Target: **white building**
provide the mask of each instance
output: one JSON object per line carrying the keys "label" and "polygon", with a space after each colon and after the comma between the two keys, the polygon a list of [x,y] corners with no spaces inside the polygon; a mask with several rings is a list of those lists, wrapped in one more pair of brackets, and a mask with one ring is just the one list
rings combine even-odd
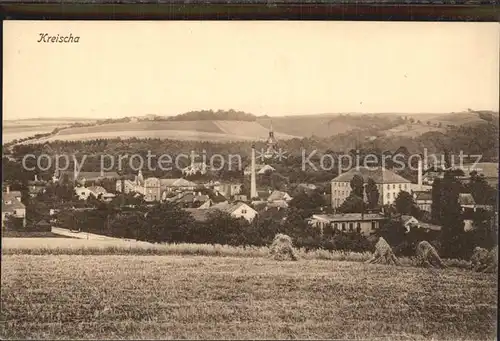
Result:
{"label": "white building", "polygon": [[[275,170],[275,168],[269,165],[263,164],[256,164],[255,169],[256,167],[256,174],[262,175],[268,172],[274,172]],[[244,175],[248,176],[252,174],[251,166],[249,166],[244,169]]]}
{"label": "white building", "polygon": [[363,178],[365,185],[370,178],[373,179],[379,192],[379,205],[389,205],[393,204],[399,193],[403,191],[410,193],[413,187],[412,183],[408,180],[389,170],[383,167],[356,167],[338,176],[331,181],[331,203],[333,208],[337,208],[340,207],[350,194],[351,190],[350,182],[356,174]]}
{"label": "white building", "polygon": [[178,193],[184,191],[193,191],[197,186],[197,184],[182,178],[162,179],[151,177],[144,179],[140,170],[134,180],[116,180],[116,191],[124,193],[138,193],[144,196],[144,200],[149,202],[156,201],[165,200],[170,193]]}
{"label": "white building", "polygon": [[358,232],[366,236],[371,234],[380,228],[380,223],[386,219],[382,214],[378,214],[345,213],[347,214],[317,214],[312,216],[308,221],[311,226],[320,228],[321,232],[323,233],[325,228],[329,226],[334,230],[345,232]]}
{"label": "white building", "polygon": [[271,193],[267,199],[267,206],[270,207],[279,207],[284,208],[288,207],[288,203],[292,200],[292,198],[287,192],[275,190]]}
{"label": "white building", "polygon": [[2,195],[2,225],[3,227],[8,216],[11,216],[16,218],[23,219],[23,227],[26,226],[26,207],[21,201],[22,196],[20,191],[10,191],[9,186],[6,186],[6,191]]}
{"label": "white building", "polygon": [[78,186],[74,188],[75,192],[79,199],[80,200],[86,200],[91,196],[97,199],[103,200],[104,201],[108,201],[112,200],[115,196],[114,194],[110,193],[109,193],[101,186],[90,186],[88,187]]}
{"label": "white building", "polygon": [[208,217],[208,214],[217,210],[228,213],[235,218],[243,218],[249,222],[253,221],[257,215],[259,213],[248,205],[242,202],[230,203],[226,202],[222,202],[214,205],[208,208],[200,208],[184,209],[188,212],[190,212],[197,221],[206,221]]}
{"label": "white building", "polygon": [[184,176],[188,176],[192,175],[199,174],[203,175],[207,173],[208,169],[208,166],[204,163],[202,162],[194,163],[182,169],[182,173]]}

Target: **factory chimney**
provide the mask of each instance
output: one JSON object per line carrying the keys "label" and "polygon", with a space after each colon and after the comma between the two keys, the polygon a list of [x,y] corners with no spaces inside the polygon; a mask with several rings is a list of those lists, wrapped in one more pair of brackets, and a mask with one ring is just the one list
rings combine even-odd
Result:
{"label": "factory chimney", "polygon": [[420,159],[419,158],[418,165],[418,190],[422,190],[423,174],[422,164],[422,160]]}
{"label": "factory chimney", "polygon": [[250,195],[250,199],[252,199],[258,197],[256,183],[256,163],[255,158],[256,160],[255,153],[255,145],[252,145],[251,158],[251,182]]}

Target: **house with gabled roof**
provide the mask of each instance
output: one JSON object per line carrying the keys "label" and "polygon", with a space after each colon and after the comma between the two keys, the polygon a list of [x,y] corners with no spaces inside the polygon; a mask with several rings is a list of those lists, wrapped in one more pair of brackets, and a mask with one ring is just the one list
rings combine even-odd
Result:
{"label": "house with gabled roof", "polygon": [[208,215],[213,212],[218,210],[229,214],[235,218],[242,218],[250,222],[257,216],[257,212],[251,207],[245,203],[241,202],[237,202],[233,203],[224,202],[213,205],[209,208],[195,209],[197,208],[185,209],[185,210],[193,215],[194,219],[201,222],[208,220]]}
{"label": "house with gabled roof", "polygon": [[2,226],[4,226],[7,218],[9,216],[23,220],[23,227],[27,226],[26,225],[26,209],[25,205],[21,201],[22,196],[20,191],[10,191],[10,187],[6,186],[5,190],[2,194]]}
{"label": "house with gabled roof", "polygon": [[432,192],[430,191],[413,191],[412,194],[415,202],[418,208],[422,211],[431,212],[432,202]]}
{"label": "house with gabled roof", "polygon": [[331,181],[331,204],[334,209],[340,207],[350,194],[351,190],[350,182],[356,174],[363,178],[365,186],[369,179],[373,179],[379,192],[379,205],[389,205],[393,204],[399,193],[403,191],[410,193],[412,189],[412,184],[410,180],[406,179],[392,171],[387,169],[384,167],[363,167],[359,166],[341,174],[332,180]]}
{"label": "house with gabled roof", "polygon": [[[265,174],[268,172],[274,172],[276,169],[273,167],[269,165],[265,164],[256,164],[255,167],[256,174],[261,175]],[[244,170],[244,175],[247,176],[251,175],[252,169],[251,171],[251,166],[247,166]]]}

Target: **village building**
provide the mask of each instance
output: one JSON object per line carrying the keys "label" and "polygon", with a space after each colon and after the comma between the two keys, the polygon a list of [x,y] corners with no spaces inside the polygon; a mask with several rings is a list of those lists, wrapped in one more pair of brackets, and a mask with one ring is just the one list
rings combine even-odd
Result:
{"label": "village building", "polygon": [[216,181],[218,182],[214,182],[212,186],[210,186],[214,191],[221,194],[227,198],[232,198],[235,196],[240,194],[242,189],[242,183],[222,182]]}
{"label": "village building", "polygon": [[38,179],[38,177],[35,173],[34,180],[28,181],[28,192],[31,198],[36,197],[39,193],[43,193],[45,190],[47,183],[48,182]]}
{"label": "village building", "polygon": [[[265,164],[256,164],[255,166],[256,174],[261,175],[263,175],[269,172],[273,172],[277,170],[273,167],[269,165]],[[244,175],[247,176],[251,175],[252,172],[251,167],[252,166],[247,166],[244,170]]]}
{"label": "village building", "polygon": [[350,182],[356,174],[363,178],[365,185],[370,178],[374,181],[379,192],[379,205],[390,205],[394,203],[399,193],[403,191],[410,193],[412,189],[412,182],[383,167],[355,167],[345,173],[339,175],[331,181],[331,204],[333,208],[337,208],[341,206],[345,200],[349,197],[351,190]]}
{"label": "village building", "polygon": [[421,211],[425,211],[431,213],[432,201],[432,192],[430,191],[413,191],[412,194],[415,202],[417,206]]}
{"label": "village building", "polygon": [[110,201],[116,196],[112,193],[108,193],[102,186],[91,186],[87,187],[81,186],[75,186],[74,190],[79,200],[88,200],[91,196],[97,199],[99,199],[103,201]]}
{"label": "village building", "polygon": [[267,206],[270,207],[276,207],[287,208],[289,203],[292,199],[292,198],[287,192],[275,190],[276,191],[271,192],[268,198],[267,199]]}
{"label": "village building", "polygon": [[140,170],[134,180],[122,179],[116,181],[116,191],[126,193],[138,193],[143,195],[145,201],[150,202],[163,200],[166,200],[171,194],[186,191],[192,191],[199,186],[195,183],[182,178],[162,179],[152,177],[145,179],[144,178]]}
{"label": "village building", "polygon": [[20,191],[10,191],[10,186],[5,186],[5,192],[2,193],[2,227],[4,227],[8,216],[10,216],[18,219],[22,219],[22,226],[25,227],[26,225],[26,209],[25,205],[21,201],[22,196]]}
{"label": "village building", "polygon": [[310,194],[317,190],[317,186],[313,184],[301,183],[297,185],[292,194],[296,195],[301,193]]}
{"label": "village building", "polygon": [[406,230],[407,234],[410,230],[415,229],[421,229],[427,232],[433,231],[437,232],[441,230],[441,226],[420,221],[414,217],[410,215],[402,215],[394,219],[399,219],[399,220],[403,225]]}
{"label": "village building", "polygon": [[106,179],[114,180],[120,178],[119,174],[115,172],[83,172],[63,171],[54,174],[53,181],[58,182],[62,181],[66,179],[70,182],[79,184],[83,185],[100,181]]}
{"label": "village building", "polygon": [[208,208],[213,204],[209,196],[200,192],[182,192],[174,197],[168,198],[167,201],[177,204],[184,208]]}
{"label": "village building", "polygon": [[194,175],[199,174],[203,175],[207,173],[208,169],[208,166],[203,162],[193,162],[188,166],[182,169],[182,172],[183,176],[190,176]]}
{"label": "village building", "polygon": [[236,201],[240,201],[244,202],[248,201],[248,199],[247,195],[242,194],[238,194],[234,196],[234,200]]}
{"label": "village building", "polygon": [[326,227],[330,226],[333,230],[345,232],[358,232],[366,236],[368,236],[379,229],[382,222],[387,219],[383,215],[376,213],[365,214],[359,213],[347,213],[343,214],[316,214],[307,220],[310,225],[319,228],[323,232]]}
{"label": "village building", "polygon": [[468,211],[474,211],[475,209],[476,203],[471,193],[460,193],[458,198],[458,202],[463,212]]}
{"label": "village building", "polygon": [[217,210],[228,213],[235,219],[242,218],[250,222],[257,216],[258,212],[248,205],[242,202],[237,202],[233,203],[223,202],[224,203],[215,204],[208,208],[192,208],[184,209],[188,212],[191,213],[196,221],[204,222],[208,219],[208,215],[213,212]]}

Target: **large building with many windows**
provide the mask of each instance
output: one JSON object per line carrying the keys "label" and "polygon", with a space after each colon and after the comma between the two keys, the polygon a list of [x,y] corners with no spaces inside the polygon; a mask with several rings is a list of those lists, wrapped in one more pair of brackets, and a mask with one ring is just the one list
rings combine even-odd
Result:
{"label": "large building with many windows", "polygon": [[370,178],[374,180],[379,192],[379,205],[388,205],[393,204],[396,198],[401,191],[405,191],[411,194],[412,188],[412,182],[383,167],[355,167],[348,171],[339,175],[331,181],[331,203],[333,208],[337,208],[340,207],[350,194],[351,190],[350,182],[356,174],[363,178],[365,185]]}

